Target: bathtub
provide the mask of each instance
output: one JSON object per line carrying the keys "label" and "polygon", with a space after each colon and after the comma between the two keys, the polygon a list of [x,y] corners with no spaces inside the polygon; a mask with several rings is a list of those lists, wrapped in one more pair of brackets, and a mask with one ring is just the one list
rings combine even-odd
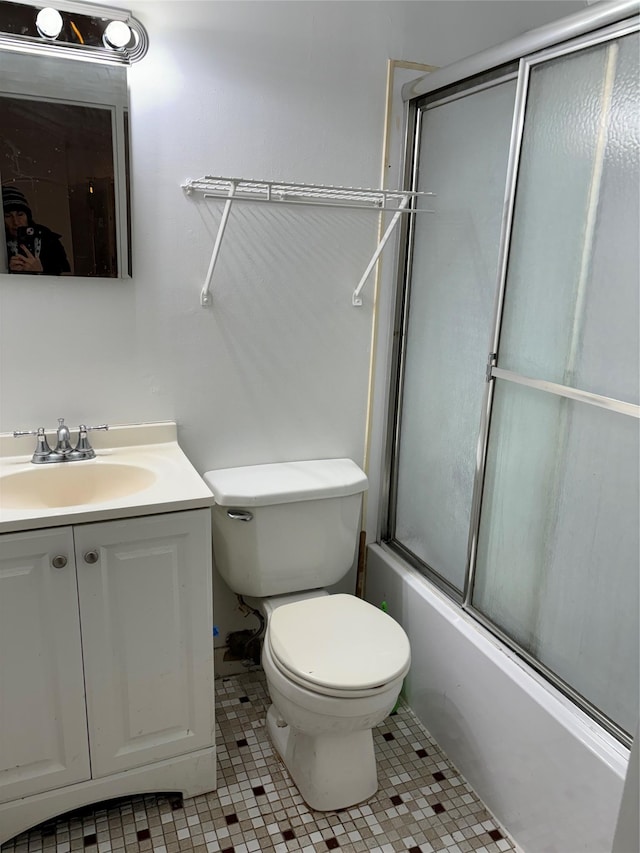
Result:
{"label": "bathtub", "polygon": [[374,605],[386,600],[390,614],[404,626],[412,646],[412,666],[405,682],[404,694],[409,706],[521,850],[530,853],[606,853],[611,850],[630,752],[419,574],[382,545],[374,544],[367,548],[366,597]]}

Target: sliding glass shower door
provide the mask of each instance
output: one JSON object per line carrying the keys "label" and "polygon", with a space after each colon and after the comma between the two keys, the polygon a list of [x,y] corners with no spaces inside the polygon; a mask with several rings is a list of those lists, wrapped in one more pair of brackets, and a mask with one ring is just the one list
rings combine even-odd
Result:
{"label": "sliding glass shower door", "polygon": [[637,721],[639,688],[640,350],[639,250],[640,150],[639,39],[636,25],[621,25],[521,61],[517,87],[509,69],[438,93],[420,103],[415,168],[417,188],[437,192],[436,222],[424,218],[414,225],[409,256],[387,541],[591,714],[626,742]]}
{"label": "sliding glass shower door", "polygon": [[421,138],[416,189],[434,192],[435,215],[418,216],[414,227],[410,300],[403,379],[402,436],[397,455],[397,500],[395,518],[395,538],[407,555],[428,565],[446,587],[461,594],[464,587],[478,433],[487,355],[491,341],[503,202],[516,84],[513,73],[422,106],[419,117]]}
{"label": "sliding glass shower door", "polygon": [[472,605],[624,730],[633,731],[638,715],[639,440],[637,410],[639,399],[638,207],[640,180],[638,154],[638,33],[536,63],[530,66],[497,366]]}

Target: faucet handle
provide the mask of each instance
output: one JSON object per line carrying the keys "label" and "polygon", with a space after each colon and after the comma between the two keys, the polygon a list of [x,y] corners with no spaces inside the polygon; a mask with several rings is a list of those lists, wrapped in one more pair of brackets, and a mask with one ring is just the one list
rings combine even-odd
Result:
{"label": "faucet handle", "polygon": [[47,441],[44,427],[40,427],[36,430],[28,431],[14,431],[12,436],[17,437],[28,435],[37,435],[37,442],[36,449],[32,457],[32,462],[36,464],[46,462],[51,453],[51,449]]}
{"label": "faucet handle", "polygon": [[87,433],[92,430],[109,430],[108,424],[89,427],[83,424],[79,425],[79,432],[77,445],[70,455],[70,459],[90,459],[95,458],[95,451],[88,440]]}
{"label": "faucet handle", "polygon": [[39,435],[41,429],[44,434],[44,429],[45,428],[41,427],[36,430],[13,430],[13,437],[19,437],[29,435]]}

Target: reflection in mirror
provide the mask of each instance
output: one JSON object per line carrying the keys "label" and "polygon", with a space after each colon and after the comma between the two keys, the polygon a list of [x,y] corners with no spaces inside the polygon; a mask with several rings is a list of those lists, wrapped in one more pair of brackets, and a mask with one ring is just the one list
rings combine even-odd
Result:
{"label": "reflection in mirror", "polygon": [[[79,276],[117,277],[118,271],[115,232],[116,213],[112,115],[111,110],[75,105],[5,97],[0,98],[0,164],[9,272],[33,272],[56,275],[67,273]],[[17,227],[27,228],[32,232],[18,240]]]}
{"label": "reflection in mirror", "polygon": [[128,115],[127,65],[83,61],[85,54],[68,58],[72,45],[64,55],[25,53],[0,44],[0,173],[5,219],[5,240],[0,242],[0,272],[63,275],[103,278],[131,276],[130,259]]}
{"label": "reflection in mirror", "polygon": [[61,235],[34,220],[29,201],[15,186],[7,185],[2,187],[2,194],[9,272],[22,274],[29,273],[57,275],[71,272],[68,259],[60,240]]}

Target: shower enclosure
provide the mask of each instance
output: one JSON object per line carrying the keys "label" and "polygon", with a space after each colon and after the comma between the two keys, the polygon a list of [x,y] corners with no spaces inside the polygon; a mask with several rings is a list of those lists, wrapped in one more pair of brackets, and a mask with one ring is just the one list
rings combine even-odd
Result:
{"label": "shower enclosure", "polygon": [[638,720],[638,612],[640,487],[640,314],[639,291],[640,107],[638,18],[625,20],[430,91],[410,101],[407,177],[412,189],[434,191],[436,216],[413,218],[404,231],[389,447],[389,498],[382,539],[626,745]]}

